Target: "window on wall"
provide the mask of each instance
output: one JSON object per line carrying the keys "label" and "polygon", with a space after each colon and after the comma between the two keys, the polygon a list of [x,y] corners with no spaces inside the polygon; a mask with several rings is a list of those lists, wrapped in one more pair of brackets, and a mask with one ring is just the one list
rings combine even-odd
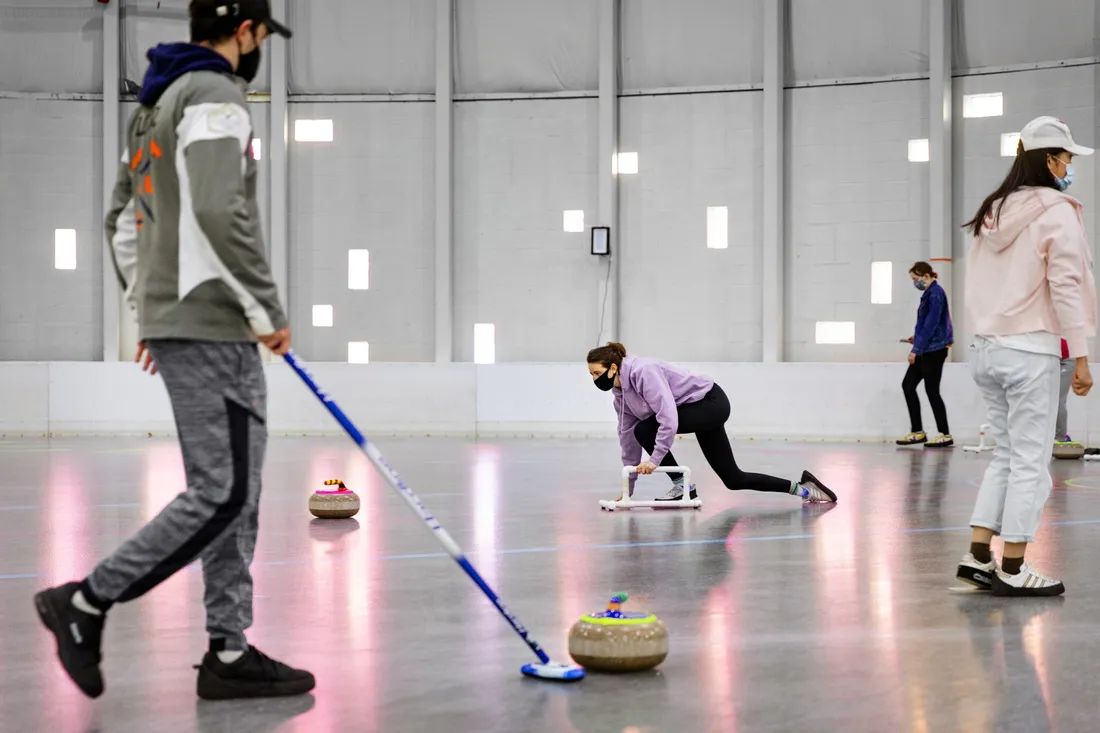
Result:
{"label": "window on wall", "polygon": [[584,210],[565,210],[563,213],[563,231],[570,233],[583,233],[585,230],[584,215]]}
{"label": "window on wall", "polygon": [[352,290],[368,290],[370,269],[369,264],[369,251],[365,249],[348,250],[348,288]]}
{"label": "window on wall", "polygon": [[908,160],[911,162],[926,162],[930,161],[929,142],[927,139],[915,139],[908,141]]}
{"label": "window on wall", "polygon": [[1020,139],[1020,133],[1014,132],[1012,133],[1002,133],[1000,140],[1000,155],[1003,157],[1016,157]]}
{"label": "window on wall", "polygon": [[817,344],[839,344],[846,345],[855,343],[855,322],[816,322],[816,329],[815,339]]}
{"label": "window on wall", "polygon": [[495,363],[495,328],[494,324],[488,323],[482,323],[474,325],[474,360],[476,364],[491,364]]}
{"label": "window on wall", "polygon": [[892,262],[871,262],[871,304],[892,304]]}
{"label": "window on wall", "polygon": [[332,305],[314,305],[312,309],[312,325],[315,327],[332,327],[334,320],[334,310]]}
{"label": "window on wall", "polygon": [[999,93],[964,95],[963,100],[963,118],[969,118],[1003,116],[1003,94]]}
{"label": "window on wall", "polygon": [[295,140],[298,142],[332,142],[334,139],[334,129],[332,120],[315,120],[301,119],[295,121]]}
{"label": "window on wall", "polygon": [[55,269],[62,270],[76,270],[76,247],[77,241],[76,230],[72,229],[57,229],[55,232]]}
{"label": "window on wall", "polygon": [[359,342],[348,342],[348,355],[347,359],[348,363],[357,364],[365,364],[369,363],[369,354],[370,350],[368,342],[363,341]]}
{"label": "window on wall", "polygon": [[638,173],[638,152],[623,152],[613,156],[612,164],[612,171],[613,175],[633,175]]}
{"label": "window on wall", "polygon": [[728,206],[706,207],[707,249],[728,249]]}
{"label": "window on wall", "polygon": [[253,138],[251,145],[252,154],[254,160],[258,161],[262,160],[262,145],[261,140],[257,138]]}

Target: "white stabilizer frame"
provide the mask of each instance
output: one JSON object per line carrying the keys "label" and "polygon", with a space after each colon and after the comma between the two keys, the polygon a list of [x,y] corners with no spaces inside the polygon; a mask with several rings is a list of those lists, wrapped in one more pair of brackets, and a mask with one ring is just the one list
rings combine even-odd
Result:
{"label": "white stabilizer frame", "polygon": [[646,508],[677,509],[698,509],[702,507],[702,499],[690,499],[691,479],[691,470],[685,466],[657,467],[654,473],[683,473],[685,488],[681,499],[676,501],[634,500],[630,493],[630,479],[637,471],[637,466],[627,466],[622,469],[623,486],[621,499],[617,501],[611,500],[603,500],[599,501],[601,509],[612,511],[619,509]]}
{"label": "white stabilizer frame", "polygon": [[994,450],[994,446],[986,443],[986,432],[992,427],[988,424],[983,424],[980,428],[980,438],[979,445],[975,446],[964,446],[962,450],[969,452],[981,453],[982,452]]}

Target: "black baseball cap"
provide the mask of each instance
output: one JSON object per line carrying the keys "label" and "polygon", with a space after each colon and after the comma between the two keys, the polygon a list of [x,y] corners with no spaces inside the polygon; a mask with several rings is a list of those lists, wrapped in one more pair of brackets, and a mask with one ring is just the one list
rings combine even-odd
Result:
{"label": "black baseball cap", "polygon": [[264,24],[270,33],[277,34],[289,39],[293,35],[291,30],[283,24],[273,19],[269,0],[191,0],[189,13],[192,18],[216,20],[225,22],[226,35],[230,34],[246,20],[252,20],[255,24]]}

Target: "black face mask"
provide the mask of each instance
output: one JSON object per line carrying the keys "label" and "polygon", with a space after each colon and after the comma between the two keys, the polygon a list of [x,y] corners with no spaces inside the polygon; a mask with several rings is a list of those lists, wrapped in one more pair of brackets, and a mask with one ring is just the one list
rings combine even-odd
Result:
{"label": "black face mask", "polygon": [[261,62],[261,53],[259,44],[256,44],[256,48],[251,52],[240,56],[238,67],[235,74],[247,82],[252,82],[258,74]]}
{"label": "black face mask", "polygon": [[610,375],[610,367],[605,372],[594,380],[594,385],[602,391],[610,391],[614,385],[614,377]]}

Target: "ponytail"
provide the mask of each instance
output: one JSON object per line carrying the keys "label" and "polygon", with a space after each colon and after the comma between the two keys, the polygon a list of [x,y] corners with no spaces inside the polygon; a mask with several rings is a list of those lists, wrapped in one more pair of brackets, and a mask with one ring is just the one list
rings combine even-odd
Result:
{"label": "ponytail", "polygon": [[595,348],[589,351],[587,357],[587,363],[593,364],[598,363],[608,369],[612,364],[621,367],[623,358],[627,355],[626,349],[622,344],[610,341],[607,345]]}

